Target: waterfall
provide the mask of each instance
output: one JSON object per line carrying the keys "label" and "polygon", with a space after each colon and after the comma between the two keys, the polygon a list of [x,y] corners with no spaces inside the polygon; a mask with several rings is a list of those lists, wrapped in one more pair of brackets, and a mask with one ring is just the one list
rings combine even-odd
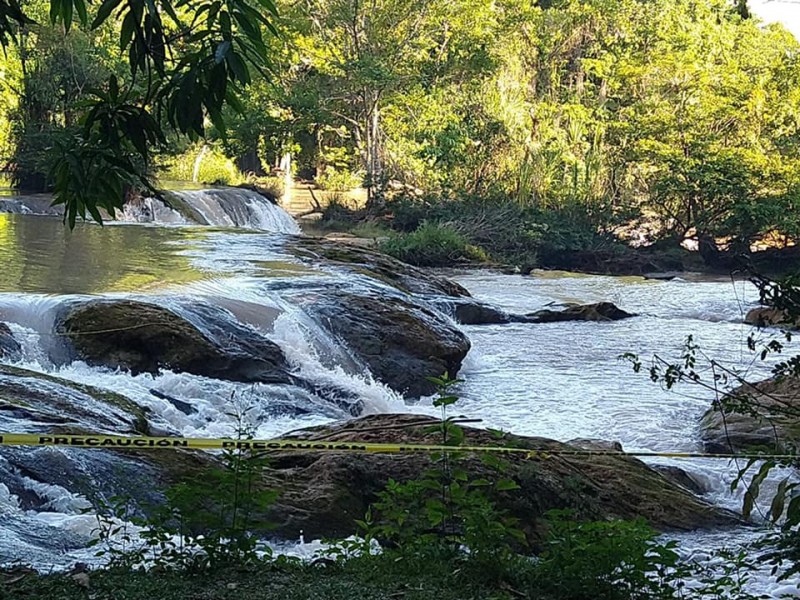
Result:
{"label": "waterfall", "polygon": [[155,223],[167,225],[181,225],[190,223],[191,222],[178,211],[157,199],[147,197],[128,202],[123,209],[122,215],[118,216],[119,220],[138,223]]}
{"label": "waterfall", "polygon": [[[243,188],[221,187],[197,190],[166,191],[167,204],[157,198],[140,198],[127,203],[121,213],[117,213],[116,219],[122,222],[139,223],[152,223],[160,225],[181,225],[194,224],[225,227],[238,227],[287,234],[301,234],[301,229],[292,216],[279,206],[255,191]],[[60,206],[51,206],[52,198],[49,194],[13,197],[0,200],[0,213],[15,213],[45,215],[52,214],[59,215],[63,213]]]}
{"label": "waterfall", "polygon": [[239,227],[288,234],[297,234],[301,232],[299,225],[286,211],[255,191],[241,188],[214,188],[212,189],[175,191],[164,193],[168,197],[169,207],[158,199],[148,198],[134,204],[127,204],[120,220],[131,222],[149,222],[164,225],[195,224],[228,227]]}
{"label": "waterfall", "polygon": [[240,227],[290,234],[300,234],[300,228],[293,218],[284,210],[257,192],[241,188],[218,188],[201,190],[172,192],[185,207],[195,222],[205,225]]}

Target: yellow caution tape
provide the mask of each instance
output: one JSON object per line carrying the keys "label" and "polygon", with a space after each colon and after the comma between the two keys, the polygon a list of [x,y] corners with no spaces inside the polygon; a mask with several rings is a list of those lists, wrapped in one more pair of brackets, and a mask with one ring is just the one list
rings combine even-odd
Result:
{"label": "yellow caution tape", "polygon": [[607,456],[645,458],[657,457],[672,458],[757,459],[798,460],[798,456],[789,454],[757,454],[670,452],[629,452],[609,450],[568,450],[562,449],[544,450],[498,446],[455,446],[420,444],[398,444],[352,441],[308,441],[293,439],[286,440],[278,439],[265,440],[253,439],[201,438],[99,435],[40,434],[0,433],[0,446],[50,446],[88,448],[134,449],[220,449],[269,451],[276,450],[322,452],[397,453],[485,452],[503,454],[520,454],[528,458],[546,458],[552,456],[578,457],[583,456]]}

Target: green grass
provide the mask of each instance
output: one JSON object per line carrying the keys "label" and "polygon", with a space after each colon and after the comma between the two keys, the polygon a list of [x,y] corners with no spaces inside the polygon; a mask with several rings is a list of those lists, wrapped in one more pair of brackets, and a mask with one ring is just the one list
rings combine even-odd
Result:
{"label": "green grass", "polygon": [[431,222],[424,222],[417,229],[410,233],[397,234],[380,244],[380,250],[398,259],[413,265],[435,267],[450,267],[457,263],[470,262],[484,262],[488,260],[488,255],[479,248],[470,244],[466,237],[449,225]]}

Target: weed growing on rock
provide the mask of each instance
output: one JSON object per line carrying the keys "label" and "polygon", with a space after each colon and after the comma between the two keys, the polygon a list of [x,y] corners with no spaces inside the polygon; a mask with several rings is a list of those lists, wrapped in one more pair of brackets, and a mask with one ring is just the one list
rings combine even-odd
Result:
{"label": "weed growing on rock", "polygon": [[[100,548],[97,555],[108,559],[110,566],[132,568],[150,566],[196,570],[229,565],[243,566],[260,563],[271,558],[271,549],[259,543],[267,528],[263,516],[277,497],[277,492],[263,489],[259,484],[260,476],[268,461],[265,457],[247,449],[223,449],[218,463],[191,480],[174,485],[166,491],[164,504],[150,508],[147,518],[137,514],[130,500],[117,496],[97,505],[98,522],[96,543]],[[252,439],[254,431],[237,413],[236,439]]]}
{"label": "weed growing on rock", "polygon": [[451,388],[459,382],[446,374],[441,377],[428,379],[438,387],[433,405],[441,410],[441,421],[425,429],[425,433],[437,434],[441,445],[453,447],[453,452],[434,453],[431,457],[433,467],[424,472],[419,479],[401,483],[392,480],[369,509],[363,521],[359,522],[365,541],[378,540],[384,548],[403,557],[425,555],[441,557],[457,555],[466,551],[473,560],[501,563],[514,555],[513,547],[525,545],[525,537],[516,520],[497,508],[487,495],[488,491],[510,491],[519,488],[513,480],[502,477],[499,471],[497,480],[471,478],[463,462],[464,454],[457,450],[466,437],[464,431],[448,413],[448,409],[459,400]]}

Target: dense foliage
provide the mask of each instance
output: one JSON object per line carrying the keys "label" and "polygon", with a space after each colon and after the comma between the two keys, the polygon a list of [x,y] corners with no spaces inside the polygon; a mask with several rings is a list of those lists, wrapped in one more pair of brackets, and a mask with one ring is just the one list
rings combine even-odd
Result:
{"label": "dense foliage", "polygon": [[[788,243],[798,234],[797,205],[800,183],[800,44],[780,26],[763,26],[751,17],[745,3],[726,0],[630,0],[374,1],[306,0],[297,3],[247,0],[187,2],[109,0],[96,6],[53,0],[51,8],[39,1],[23,5],[25,17],[13,3],[0,27],[6,46],[0,91],[0,134],[6,163],[20,185],[54,188],[70,217],[119,208],[129,188],[148,187],[159,161],[188,151],[187,164],[203,150],[189,138],[203,135],[247,174],[266,175],[291,153],[295,174],[337,191],[361,184],[368,190],[370,215],[396,213],[391,200],[418,207],[417,226],[425,220],[452,223],[470,244],[482,246],[497,258],[527,265],[541,253],[605,248],[623,233],[639,241],[695,239],[712,263],[719,249],[746,253],[755,242]],[[514,234],[510,250],[482,241],[480,212],[492,223],[502,222],[512,211]],[[472,203],[462,221],[459,206],[465,197]]]}

